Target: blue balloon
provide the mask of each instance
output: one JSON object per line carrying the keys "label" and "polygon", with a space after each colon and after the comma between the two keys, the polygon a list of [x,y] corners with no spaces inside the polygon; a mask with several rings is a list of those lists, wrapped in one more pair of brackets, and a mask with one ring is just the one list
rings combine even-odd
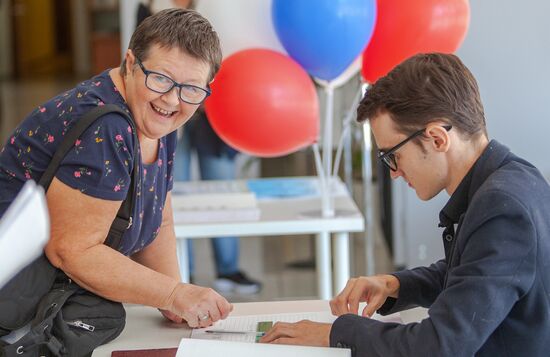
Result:
{"label": "blue balloon", "polygon": [[272,7],[272,16],[275,29],[279,39],[290,56],[298,62],[312,76],[329,81],[339,76],[361,53],[369,42],[374,30],[376,15],[376,0],[273,0]]}

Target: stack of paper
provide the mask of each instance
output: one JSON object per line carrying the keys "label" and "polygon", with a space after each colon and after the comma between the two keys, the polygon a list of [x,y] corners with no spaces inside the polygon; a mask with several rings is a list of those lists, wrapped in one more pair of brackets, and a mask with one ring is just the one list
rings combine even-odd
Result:
{"label": "stack of paper", "polygon": [[41,186],[36,185],[34,181],[27,181],[18,195],[6,211],[0,222],[0,262],[2,262],[2,269],[0,269],[0,288],[22,269],[42,254],[44,248],[49,238],[49,217],[44,192]]}
{"label": "stack of paper", "polygon": [[236,221],[252,221],[260,219],[260,211],[257,204],[256,195],[249,191],[245,183],[238,181],[193,181],[189,182],[176,182],[172,191],[172,203],[175,221],[179,223],[194,223]]}

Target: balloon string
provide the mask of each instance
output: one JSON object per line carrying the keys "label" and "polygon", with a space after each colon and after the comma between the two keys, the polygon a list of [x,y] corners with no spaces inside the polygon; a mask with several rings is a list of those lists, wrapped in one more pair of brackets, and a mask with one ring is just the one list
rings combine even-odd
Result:
{"label": "balloon string", "polygon": [[323,217],[334,217],[334,210],[331,198],[330,182],[327,180],[326,173],[323,168],[319,145],[314,142],[313,147],[315,162],[316,167],[320,181],[321,196],[322,204],[322,213]]}
{"label": "balloon string", "polygon": [[342,155],[345,137],[347,136],[351,126],[352,121],[355,117],[356,113],[356,109],[360,101],[362,96],[363,90],[360,88],[356,95],[344,120],[342,126],[343,128],[338,145],[333,168],[333,176],[337,176],[339,168]]}

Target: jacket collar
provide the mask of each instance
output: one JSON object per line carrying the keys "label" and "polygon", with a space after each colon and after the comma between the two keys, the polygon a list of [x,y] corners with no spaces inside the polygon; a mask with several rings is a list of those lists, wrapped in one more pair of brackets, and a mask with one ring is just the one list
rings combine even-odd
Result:
{"label": "jacket collar", "polygon": [[460,216],[466,212],[469,203],[474,195],[488,177],[503,164],[510,151],[507,147],[495,140],[491,140],[481,155],[463,179],[444,207],[440,212],[439,217],[440,220],[439,227],[447,227],[459,222]]}

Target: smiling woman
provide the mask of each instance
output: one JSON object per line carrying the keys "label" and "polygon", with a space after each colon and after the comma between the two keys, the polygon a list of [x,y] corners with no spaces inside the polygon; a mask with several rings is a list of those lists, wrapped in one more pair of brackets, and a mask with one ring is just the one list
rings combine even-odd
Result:
{"label": "smiling woman", "polygon": [[[10,136],[0,155],[0,217],[27,179],[39,181],[67,132],[88,112],[99,106],[114,104],[130,115],[135,124],[138,142],[135,146],[133,131],[124,117],[116,112],[103,115],[75,141],[74,145],[62,161],[47,192],[47,199],[51,221],[51,238],[45,250],[47,258],[82,288],[110,300],[148,305],[159,309],[165,317],[175,322],[187,322],[191,327],[207,326],[228,315],[233,307],[214,290],[181,283],[176,255],[171,203],[173,161],[176,144],[176,130],[190,118],[209,93],[208,85],[220,67],[221,51],[217,35],[207,20],[193,10],[167,9],[144,20],[134,33],[120,68],[109,69],[37,107]],[[132,172],[138,172],[138,183],[133,191],[135,204],[131,213],[132,223],[126,230],[116,250],[104,244],[107,234],[121,204],[129,193]]]}

